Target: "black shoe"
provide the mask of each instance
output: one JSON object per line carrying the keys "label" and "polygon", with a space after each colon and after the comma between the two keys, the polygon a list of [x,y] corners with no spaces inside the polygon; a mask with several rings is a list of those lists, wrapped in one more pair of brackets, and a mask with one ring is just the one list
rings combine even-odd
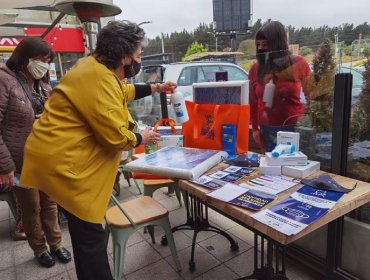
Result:
{"label": "black shoe", "polygon": [[55,261],[52,256],[51,256],[49,252],[46,252],[44,253],[38,257],[36,256],[37,261],[38,261],[41,266],[49,268],[55,265]]}
{"label": "black shoe", "polygon": [[57,257],[59,261],[63,263],[67,263],[71,261],[71,255],[69,251],[66,248],[62,247],[56,250],[51,250],[51,254]]}

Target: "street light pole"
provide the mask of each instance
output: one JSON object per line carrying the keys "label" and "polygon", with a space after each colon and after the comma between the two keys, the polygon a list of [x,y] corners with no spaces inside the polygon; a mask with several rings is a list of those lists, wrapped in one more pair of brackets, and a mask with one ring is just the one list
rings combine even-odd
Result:
{"label": "street light pole", "polygon": [[145,24],[149,24],[153,22],[151,21],[145,21],[141,22],[137,25],[139,26]]}

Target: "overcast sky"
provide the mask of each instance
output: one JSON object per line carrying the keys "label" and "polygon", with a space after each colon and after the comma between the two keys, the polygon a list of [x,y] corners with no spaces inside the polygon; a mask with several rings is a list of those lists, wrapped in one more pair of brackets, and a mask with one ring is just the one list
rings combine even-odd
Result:
{"label": "overcast sky", "polygon": [[[297,27],[308,26],[314,27],[325,25],[334,26],[338,26],[343,23],[352,23],[356,25],[366,22],[370,22],[370,0],[253,0],[252,14],[253,22],[260,18],[264,21],[270,18],[274,20],[279,20],[285,25],[292,25]],[[209,24],[213,21],[213,11],[212,0],[114,0],[112,1],[122,9],[122,13],[115,18],[118,19],[126,19],[138,23],[146,21],[150,21],[153,23],[142,25],[145,30],[148,37],[152,38],[162,33],[170,33],[174,31],[181,31],[184,29],[191,31],[202,22]]]}

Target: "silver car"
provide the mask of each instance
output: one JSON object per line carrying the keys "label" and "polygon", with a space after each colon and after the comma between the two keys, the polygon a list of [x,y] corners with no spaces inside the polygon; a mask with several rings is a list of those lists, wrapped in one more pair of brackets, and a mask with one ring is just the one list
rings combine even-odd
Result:
{"label": "silver car", "polygon": [[[198,62],[183,62],[167,64],[144,66],[141,72],[137,78],[136,82],[157,83],[168,81],[172,81],[178,83],[178,89],[183,95],[186,100],[193,100],[193,93],[192,84],[195,83],[207,82],[216,72],[227,72],[227,81],[244,81],[248,79],[248,73],[243,69],[237,65],[229,62],[222,62],[218,61],[210,62],[200,61]],[[152,97],[147,97],[141,100],[135,101],[130,103],[129,106],[130,111],[134,118],[138,120],[142,120],[145,124],[152,125],[159,119],[161,118],[161,106],[159,94]],[[167,100],[169,118],[175,117],[168,97]]]}

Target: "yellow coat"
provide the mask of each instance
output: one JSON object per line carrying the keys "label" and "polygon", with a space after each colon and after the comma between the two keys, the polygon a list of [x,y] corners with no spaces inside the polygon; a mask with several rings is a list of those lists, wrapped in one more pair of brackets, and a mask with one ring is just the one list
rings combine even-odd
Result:
{"label": "yellow coat", "polygon": [[133,148],[138,143],[135,135],[132,131],[134,123],[127,107],[127,102],[135,98],[135,90],[133,85],[123,84],[113,72],[90,56],[79,60],[73,68],[62,78],[60,82],[52,92],[41,117],[34,125],[31,133],[26,142],[23,168],[21,176],[20,185],[42,190],[65,209],[81,219],[93,223],[102,223],[112,190],[120,159],[121,151]]}

